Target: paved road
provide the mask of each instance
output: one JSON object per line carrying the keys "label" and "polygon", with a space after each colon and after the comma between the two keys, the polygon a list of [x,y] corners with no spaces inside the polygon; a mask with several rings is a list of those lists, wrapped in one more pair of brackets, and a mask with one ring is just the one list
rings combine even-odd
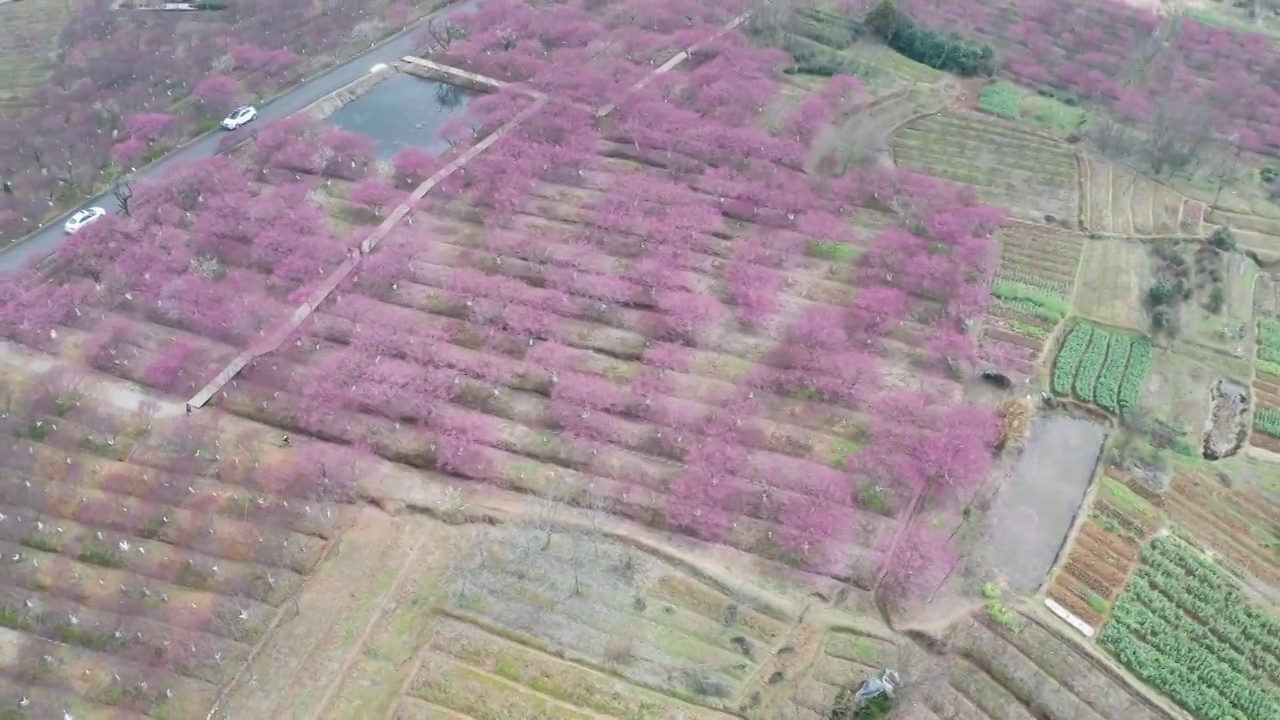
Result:
{"label": "paved road", "polygon": [[[362,76],[378,63],[389,63],[411,52],[415,46],[413,28],[287,92],[259,108],[259,123],[288,116]],[[62,227],[67,216],[63,216],[25,238],[15,243],[0,254],[0,272],[17,270],[55,251],[65,237]],[[222,131],[215,130],[163,158],[137,173],[139,179],[156,178],[175,167],[216,154]],[[111,212],[117,212],[117,202],[110,192],[86,201],[80,207],[99,206]],[[445,15],[475,8],[475,0],[469,0],[438,12]]]}

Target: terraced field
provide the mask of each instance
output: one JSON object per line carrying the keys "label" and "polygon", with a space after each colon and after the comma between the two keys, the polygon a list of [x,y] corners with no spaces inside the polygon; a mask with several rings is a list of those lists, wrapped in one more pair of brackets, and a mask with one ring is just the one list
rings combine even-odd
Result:
{"label": "terraced field", "polygon": [[1182,235],[1201,236],[1207,233],[1203,224],[1208,209],[1202,202],[1188,198],[1122,164],[1087,154],[1081,156],[1083,198],[1081,212],[1086,231],[1133,236],[1161,236]]}
{"label": "terraced field", "polygon": [[969,112],[944,112],[914,121],[902,127],[890,139],[896,161],[901,166],[974,187],[984,200],[1009,209],[1017,218],[1039,223],[1058,224],[1073,229],[1078,227],[1079,204],[1077,170],[1074,152],[1062,142],[1027,131],[1009,122]]}
{"label": "terraced field", "polygon": [[[195,422],[144,404],[143,411],[120,409],[71,374],[34,375],[8,367],[0,387],[7,404],[2,438],[6,473],[0,484],[0,547],[6,559],[5,581],[0,589],[0,625],[13,652],[0,667],[0,704],[13,709],[27,696],[34,716],[102,716],[115,711],[189,717],[210,705],[218,689],[238,671],[330,549],[331,539],[343,516],[342,509],[321,499],[300,497],[294,480],[318,458],[307,450],[281,451],[262,433],[235,433],[210,421]],[[336,485],[340,467],[332,466]]]}
{"label": "terraced field", "polygon": [[998,718],[1002,720],[1029,720],[1034,717],[1055,720],[1129,718],[1154,720],[1164,716],[1144,699],[1129,690],[1036,615],[1017,615],[1019,630],[1010,630],[986,618],[959,624],[951,636],[959,657],[950,663],[946,673],[947,684],[936,689],[930,686],[923,700],[940,718]]}
{"label": "terraced field", "polygon": [[0,84],[0,108],[12,108],[23,107],[30,103],[29,92],[46,82],[53,66],[52,55],[55,51],[58,32],[71,16],[73,5],[72,0],[25,0],[0,4],[0,67],[5,67],[5,78]]}
{"label": "terraced field", "polygon": [[985,338],[1008,348],[1008,353],[1021,360],[1019,371],[1029,376],[1035,375],[1034,365],[1041,357],[1045,345],[1070,312],[1078,268],[1085,241],[1081,234],[1027,223],[1015,223],[996,234],[1001,248],[1000,265],[991,289],[996,301],[988,319]]}

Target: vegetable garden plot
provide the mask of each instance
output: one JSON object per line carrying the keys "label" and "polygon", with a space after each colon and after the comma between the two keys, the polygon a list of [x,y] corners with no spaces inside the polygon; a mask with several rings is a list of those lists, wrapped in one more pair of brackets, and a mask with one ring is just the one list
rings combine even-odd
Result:
{"label": "vegetable garden plot", "polygon": [[1280,321],[1269,317],[1260,317],[1257,322],[1257,345],[1255,365],[1257,370],[1253,384],[1256,402],[1250,443],[1254,446],[1280,453]]}
{"label": "vegetable garden plot", "polygon": [[1041,278],[1045,283],[1054,283],[1054,289],[1069,297],[1073,293],[1076,276],[1086,240],[1082,234],[1023,223],[1015,223],[997,233],[1001,249],[1001,269]]}
{"label": "vegetable garden plot", "polygon": [[1144,549],[1140,568],[1122,596],[1097,642],[1142,680],[1168,696],[1181,707],[1199,716],[1246,719],[1275,717],[1280,710],[1276,700],[1280,677],[1280,619],[1247,603],[1230,579],[1192,548],[1172,536],[1159,537]]}
{"label": "vegetable garden plot", "polygon": [[1103,622],[1137,560],[1138,546],[1136,540],[1103,529],[1103,517],[1092,514],[1072,539],[1072,544],[1049,589],[1049,596],[1097,629]]}
{"label": "vegetable garden plot", "polygon": [[[200,713],[242,662],[292,592],[319,563],[340,513],[323,499],[296,496],[295,473],[305,472],[304,449],[241,459],[251,441],[225,438],[217,451],[218,429],[184,420],[157,421],[115,412],[98,398],[85,395],[69,376],[5,380],[10,396],[24,399],[8,416],[2,449],[8,474],[0,486],[0,547],[9,561],[8,583],[0,594],[0,618],[28,644],[61,643],[41,671],[88,700],[139,712]],[[128,447],[129,463],[121,462],[118,446]]]}
{"label": "vegetable garden plot", "polygon": [[1280,549],[1275,548],[1269,533],[1280,524],[1280,511],[1262,494],[1245,487],[1226,488],[1215,478],[1208,477],[1196,472],[1184,471],[1176,474],[1171,490],[1163,494],[1165,510],[1171,520],[1206,547],[1212,547],[1219,556],[1219,562],[1233,574],[1246,574],[1273,586],[1280,585]]}
{"label": "vegetable garden plot", "polygon": [[1263,316],[1258,318],[1257,327],[1257,368],[1259,372],[1259,380],[1270,383],[1271,385],[1280,386],[1280,319]]}
{"label": "vegetable garden plot", "polygon": [[928,173],[981,188],[992,188],[1011,208],[1024,210],[1028,218],[1042,223],[1046,214],[1073,224],[1077,215],[1078,193],[1074,155],[1068,150],[1052,141],[1019,131],[989,118],[944,113],[925,117],[906,126],[889,139],[899,162]]}
{"label": "vegetable garden plot", "polygon": [[1015,223],[996,234],[1001,246],[1001,262],[991,291],[996,300],[991,313],[991,323],[1010,332],[1037,341],[1033,348],[1038,353],[1057,326],[1070,314],[1076,274],[1084,239],[1076,233],[1054,230],[1025,223]]}
{"label": "vegetable garden plot", "polygon": [[1126,332],[1109,329],[1082,321],[1077,323],[1068,334],[1054,361],[1051,388],[1054,393],[1061,396],[1070,395],[1083,402],[1093,404],[1112,414],[1128,414],[1138,406],[1152,357],[1150,341]]}

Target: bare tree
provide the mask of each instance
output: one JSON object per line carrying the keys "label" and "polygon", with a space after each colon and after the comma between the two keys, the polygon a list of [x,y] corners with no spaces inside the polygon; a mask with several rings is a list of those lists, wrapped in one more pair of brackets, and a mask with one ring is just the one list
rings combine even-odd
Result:
{"label": "bare tree", "polygon": [[116,200],[120,210],[127,216],[131,216],[130,202],[134,194],[134,181],[131,175],[127,174],[121,174],[115,178],[112,189],[112,193]]}
{"label": "bare tree", "polygon": [[1182,102],[1160,101],[1154,109],[1147,130],[1143,150],[1146,160],[1156,175],[1165,175],[1191,169],[1198,165],[1202,152],[1209,143],[1212,124],[1206,108],[1198,105],[1188,106]]}
{"label": "bare tree", "polygon": [[1129,125],[1107,117],[1097,117],[1089,134],[1101,152],[1109,156],[1128,158],[1145,166],[1156,176],[1166,176],[1181,172],[1195,172],[1212,143],[1211,118],[1204,107],[1180,105],[1170,100],[1159,101],[1142,125]]}
{"label": "bare tree", "polygon": [[465,36],[464,28],[446,19],[440,20],[432,18],[425,28],[425,35],[428,40],[428,53],[446,52],[454,40]]}

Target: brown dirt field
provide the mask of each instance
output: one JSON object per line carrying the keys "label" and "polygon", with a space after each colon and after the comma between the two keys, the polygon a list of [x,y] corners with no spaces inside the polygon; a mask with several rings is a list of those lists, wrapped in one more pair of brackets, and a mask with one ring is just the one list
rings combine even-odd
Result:
{"label": "brown dirt field", "polygon": [[1280,453],[1280,439],[1266,434],[1255,431],[1251,431],[1249,438],[1249,443],[1255,447],[1274,453]]}
{"label": "brown dirt field", "polygon": [[1142,302],[1152,264],[1147,248],[1143,244],[1108,240],[1096,240],[1085,243],[1083,265],[1075,298],[1076,309],[1085,317],[1106,324],[1143,331],[1149,324]]}
{"label": "brown dirt field", "polygon": [[1258,373],[1253,384],[1256,402],[1257,406],[1264,407],[1280,408],[1280,379],[1263,373]]}
{"label": "brown dirt field", "polygon": [[1152,416],[1178,423],[1196,433],[1208,420],[1211,404],[1211,383],[1219,376],[1212,369],[1189,359],[1184,351],[1175,352],[1157,347],[1154,353],[1150,373],[1145,384],[1140,405],[1145,412]]}
{"label": "brown dirt field", "polygon": [[1138,560],[1139,550],[1134,544],[1105,531],[1093,521],[1089,521],[1081,528],[1077,538],[1085,544],[1089,545],[1093,554],[1105,560],[1122,571],[1127,571]]}

